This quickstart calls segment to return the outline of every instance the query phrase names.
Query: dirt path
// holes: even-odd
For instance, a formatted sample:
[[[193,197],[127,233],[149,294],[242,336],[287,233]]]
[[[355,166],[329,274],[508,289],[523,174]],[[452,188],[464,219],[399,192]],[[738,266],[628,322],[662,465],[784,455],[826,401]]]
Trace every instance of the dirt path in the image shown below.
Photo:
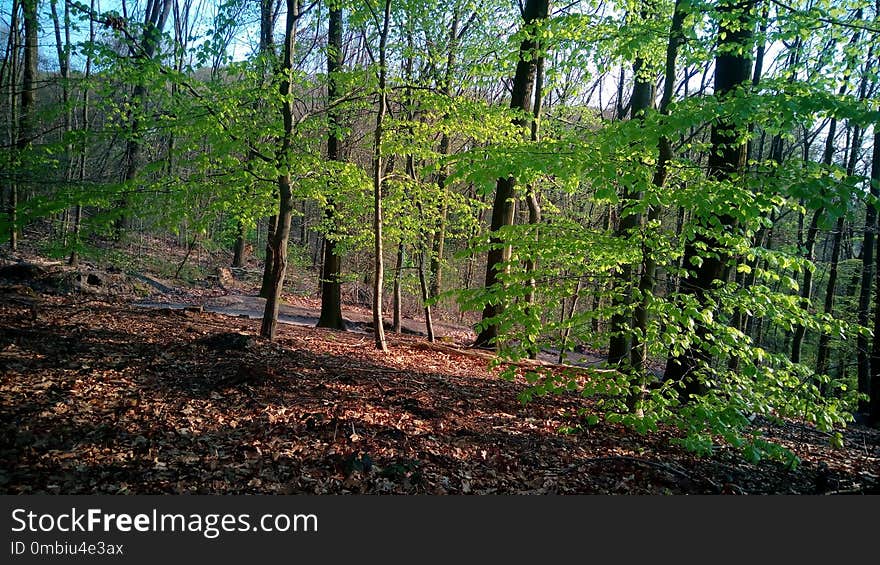
[[[206,311],[242,318],[261,319],[265,309],[265,299],[257,296],[235,293],[225,295],[209,297],[187,301],[161,300],[154,298],[132,302],[137,307],[181,309],[193,306],[201,306]],[[320,315],[320,306],[309,299],[300,299],[298,304],[282,302],[279,312],[279,322],[301,326],[316,326]],[[343,305],[343,316],[348,330],[357,333],[369,333],[372,327],[372,317],[370,312],[362,308]],[[474,335],[469,328],[443,323],[434,323],[435,330],[442,340],[455,342],[473,340]],[[404,317],[401,324],[402,333],[423,336],[427,335],[424,321]]]
[[[207,312],[248,319],[261,319],[265,308],[265,299],[250,295],[231,293],[227,295],[207,297],[186,302],[151,299],[136,301],[131,304],[138,307],[176,310],[196,306],[200,306]],[[307,299],[300,299],[300,304],[282,303],[279,313],[279,322],[306,327],[316,327],[320,313],[320,307]],[[469,347],[473,342],[475,335],[470,328],[435,321],[434,326],[438,341],[456,345],[460,347]],[[372,317],[370,312],[363,308],[343,306],[343,316],[349,332],[367,334],[372,333]],[[566,363],[579,366],[597,366],[603,363],[604,359],[598,356],[568,351],[566,355]],[[401,322],[402,333],[425,337],[427,333],[424,321],[404,317]],[[543,350],[538,356],[539,361],[550,364],[556,364],[558,360],[559,350]]]

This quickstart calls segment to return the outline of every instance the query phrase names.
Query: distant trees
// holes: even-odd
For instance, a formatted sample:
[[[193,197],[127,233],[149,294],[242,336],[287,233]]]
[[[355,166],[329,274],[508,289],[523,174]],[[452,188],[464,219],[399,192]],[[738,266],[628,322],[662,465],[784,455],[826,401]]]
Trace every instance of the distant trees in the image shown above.
[[[136,80],[129,103],[131,107],[129,119],[129,131],[123,156],[123,180],[130,185],[136,179],[141,166],[141,156],[143,149],[141,113],[148,93],[148,88],[143,80]],[[147,63],[156,55],[164,29],[172,8],[173,0],[148,0],[144,13],[144,20],[140,38],[130,44],[133,59]],[[116,224],[118,238],[128,226],[129,205],[124,194],[119,204],[118,218]]]

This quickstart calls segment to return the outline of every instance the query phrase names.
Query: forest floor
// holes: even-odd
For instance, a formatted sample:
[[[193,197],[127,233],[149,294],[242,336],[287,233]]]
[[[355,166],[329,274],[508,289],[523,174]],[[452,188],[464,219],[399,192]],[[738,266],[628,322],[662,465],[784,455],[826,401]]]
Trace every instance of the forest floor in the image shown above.
[[[0,274],[0,493],[163,493],[692,494],[880,494],[880,431],[854,425],[844,431],[844,448],[831,448],[829,436],[800,421],[762,427],[769,438],[791,449],[802,461],[794,471],[776,462],[746,463],[733,450],[721,448],[710,457],[698,458],[673,444],[674,429],[643,435],[607,422],[580,428],[575,413],[589,402],[575,395],[540,397],[524,405],[517,399],[525,380],[505,381],[488,368],[488,354],[464,349],[468,329],[445,326],[446,343],[431,345],[417,335],[422,328],[408,319],[409,334],[388,334],[390,352],[376,352],[370,335],[358,330],[365,311],[346,307],[346,315],[356,331],[340,332],[307,326],[316,315],[314,299],[287,297],[295,323],[282,323],[274,343],[258,338],[259,322],[250,312],[260,305],[240,289],[159,292],[155,284],[110,271],[72,272],[59,266],[16,267],[7,263]],[[212,306],[232,312],[210,312]]]

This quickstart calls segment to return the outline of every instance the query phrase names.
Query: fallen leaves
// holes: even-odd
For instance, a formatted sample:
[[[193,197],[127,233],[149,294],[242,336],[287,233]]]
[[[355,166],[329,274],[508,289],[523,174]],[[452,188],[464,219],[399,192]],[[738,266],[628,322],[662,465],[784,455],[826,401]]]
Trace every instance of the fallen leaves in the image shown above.
[[[13,292],[0,293],[0,460],[0,489],[7,493],[232,493],[529,494],[610,493],[632,494],[817,492],[817,483],[832,491],[878,491],[878,432],[858,427],[845,433],[844,450],[831,450],[825,437],[790,425],[770,431],[805,459],[797,472],[771,463],[749,465],[724,450],[710,459],[697,459],[669,444],[670,430],[643,437],[621,427],[603,424],[575,434],[559,434],[584,401],[575,396],[542,397],[523,407],[517,399],[523,383],[504,381],[486,370],[486,359],[447,347],[433,348],[414,337],[390,336],[392,355],[377,353],[363,335],[282,324],[276,343],[257,338],[258,322],[209,313],[159,312],[95,301],[79,302],[60,297],[39,297],[40,318],[27,317],[29,305],[8,298]]]

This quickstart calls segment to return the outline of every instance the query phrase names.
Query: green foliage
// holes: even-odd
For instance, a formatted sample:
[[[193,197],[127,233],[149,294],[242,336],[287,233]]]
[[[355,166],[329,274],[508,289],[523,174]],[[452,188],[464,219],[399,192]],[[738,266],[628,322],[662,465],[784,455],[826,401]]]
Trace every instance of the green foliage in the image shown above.
[[[691,354],[699,361],[691,377],[703,392],[683,400],[678,382],[662,381],[647,369],[628,366],[555,373],[548,370],[529,374],[523,401],[545,394],[575,392],[590,399],[586,422],[625,423],[644,433],[669,424],[680,430],[681,445],[700,454],[710,454],[719,443],[729,445],[753,462],[766,457],[795,465],[794,456],[762,435],[758,421],[797,418],[828,432],[851,421],[854,397],[843,382],[813,372],[807,365],[790,363],[787,355],[765,349],[733,321],[746,317],[789,333],[801,325],[814,334],[829,334],[846,343],[861,329],[842,317],[822,314],[799,298],[797,273],[816,268],[796,249],[763,247],[755,237],[760,230],[779,229],[777,219],[822,207],[827,223],[851,211],[862,177],[848,177],[840,167],[794,161],[782,164],[756,162],[748,170],[721,180],[706,175],[697,157],[709,149],[709,140],[687,134],[719,119],[744,125],[738,132],[744,142],[757,127],[769,132],[787,132],[809,125],[823,115],[862,124],[877,120],[872,106],[851,97],[829,96],[817,85],[769,81],[759,89],[742,89],[723,98],[701,96],[677,103],[667,115],[649,111],[642,121],[608,122],[590,131],[559,128],[536,144],[515,138],[457,156],[454,175],[490,191],[499,177],[513,177],[518,187],[537,186],[545,199],[545,224],[505,226],[496,234],[500,242],[474,241],[472,251],[481,254],[493,246],[511,246],[512,253],[496,286],[459,293],[462,308],[480,311],[485,304],[504,304],[502,313],[477,325],[477,332],[491,323],[498,328],[500,354],[510,361],[527,357],[535,348],[555,350],[577,344],[602,350],[610,335],[599,323],[618,313],[630,320],[637,304],[647,309],[646,328],[624,330],[646,348],[652,363]],[[622,287],[608,284],[624,265],[639,267],[649,254],[664,279],[688,284],[689,269],[716,257],[730,264],[733,274],[698,296],[666,283],[647,294],[633,284]],[[580,216],[554,203],[575,198],[589,202],[591,210],[616,210],[622,190],[641,195],[619,213],[644,215],[650,207],[663,211],[660,218],[621,235],[597,218],[597,212]],[[683,139],[678,156],[668,163],[669,178],[661,188],[653,184],[660,138]],[[555,314],[574,293],[577,280],[589,282],[592,307],[569,318]],[[528,304],[529,280],[537,281],[539,303]],[[680,265],[688,245],[697,250],[691,265]],[[684,210],[690,219],[673,230],[676,210]],[[532,273],[524,268],[528,259],[538,262]]]

